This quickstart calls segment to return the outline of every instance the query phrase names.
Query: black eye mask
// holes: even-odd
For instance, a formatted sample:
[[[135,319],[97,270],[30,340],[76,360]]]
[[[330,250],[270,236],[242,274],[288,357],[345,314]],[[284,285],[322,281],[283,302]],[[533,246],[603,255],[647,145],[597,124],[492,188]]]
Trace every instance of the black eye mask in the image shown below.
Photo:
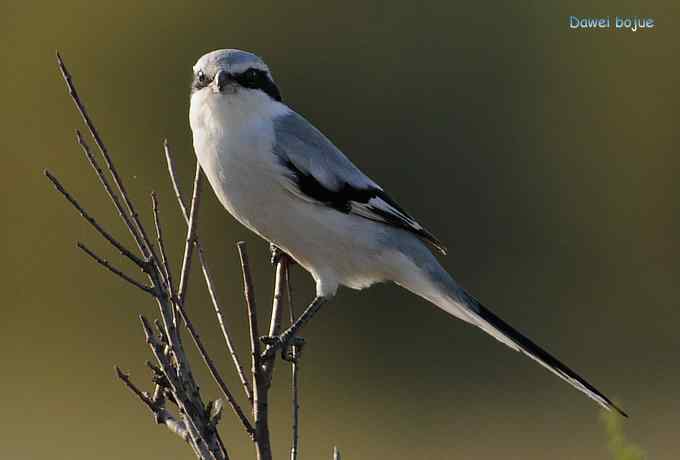
[[[232,73],[228,74],[229,79],[235,82],[243,88],[260,90],[275,100],[280,102],[282,99],[280,92],[276,84],[272,81],[267,72],[260,69],[250,68],[243,72],[235,74]],[[203,72],[199,70],[194,76],[192,84],[192,93],[208,86],[214,79],[209,77]]]

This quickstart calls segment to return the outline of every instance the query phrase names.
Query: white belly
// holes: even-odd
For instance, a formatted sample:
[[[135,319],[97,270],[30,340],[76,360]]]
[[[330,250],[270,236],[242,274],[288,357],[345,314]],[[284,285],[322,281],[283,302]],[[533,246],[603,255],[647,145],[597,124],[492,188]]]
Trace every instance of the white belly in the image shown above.
[[[197,112],[192,99],[191,122],[196,154],[204,172],[222,205],[241,223],[265,239],[279,246],[310,272],[317,282],[317,293],[327,295],[333,293],[339,283],[355,288],[364,288],[391,275],[380,270],[386,265],[384,259],[391,256],[375,239],[365,237],[380,231],[380,225],[357,216],[340,213],[333,209],[306,201],[294,195],[284,186],[283,167],[278,163],[272,150],[274,134],[270,116],[233,118],[235,108],[225,111],[220,106],[207,111],[204,106]]]

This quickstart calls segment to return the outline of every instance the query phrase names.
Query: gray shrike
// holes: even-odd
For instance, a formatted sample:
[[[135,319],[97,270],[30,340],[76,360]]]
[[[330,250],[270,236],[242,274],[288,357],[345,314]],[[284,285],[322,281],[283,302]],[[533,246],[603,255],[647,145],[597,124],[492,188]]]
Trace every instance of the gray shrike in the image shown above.
[[[318,310],[323,301],[332,297],[340,285],[360,290],[378,282],[391,281],[432,303],[455,317],[478,327],[509,347],[528,356],[609,410],[614,409],[625,415],[613,402],[572,370],[491,312],[455,282],[428,249],[428,244],[445,254],[442,244],[402,208],[376,183],[358,169],[337,147],[308,121],[285,104],[266,64],[255,54],[233,49],[224,49],[204,54],[195,65],[191,92],[190,119],[194,149],[201,166],[222,205],[242,224],[289,255],[311,274],[316,284],[316,298],[308,310]],[[279,338],[285,345],[293,336],[291,328]]]

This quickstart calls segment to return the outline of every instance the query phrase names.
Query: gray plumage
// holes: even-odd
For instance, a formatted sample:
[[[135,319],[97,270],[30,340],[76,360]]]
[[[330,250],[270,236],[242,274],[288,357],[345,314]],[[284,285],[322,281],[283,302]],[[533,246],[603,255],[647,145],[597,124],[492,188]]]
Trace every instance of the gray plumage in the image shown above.
[[[619,409],[606,397],[574,372],[496,316],[460,287],[441,266],[428,248],[429,243],[443,251],[442,244],[386,194],[380,186],[363,173],[334,145],[305,119],[280,101],[280,94],[265,63],[253,54],[237,50],[218,50],[201,57],[194,67],[195,79],[191,98],[190,119],[196,154],[207,177],[221,203],[240,222],[293,257],[315,279],[317,296],[332,297],[340,284],[359,290],[378,282],[391,281],[420,296],[452,315],[483,330],[511,348],[527,355],[608,409]]]

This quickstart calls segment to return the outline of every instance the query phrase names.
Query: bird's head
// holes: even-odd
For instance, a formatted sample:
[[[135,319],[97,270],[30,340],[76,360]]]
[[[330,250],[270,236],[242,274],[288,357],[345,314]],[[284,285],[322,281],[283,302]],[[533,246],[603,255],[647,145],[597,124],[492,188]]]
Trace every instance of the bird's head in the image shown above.
[[[224,49],[210,52],[202,56],[193,67],[193,79],[191,87],[192,99],[199,94],[203,98],[261,98],[266,97],[272,100],[280,102],[281,96],[278,87],[274,82],[270,71],[266,64],[256,54],[234,49]]]

